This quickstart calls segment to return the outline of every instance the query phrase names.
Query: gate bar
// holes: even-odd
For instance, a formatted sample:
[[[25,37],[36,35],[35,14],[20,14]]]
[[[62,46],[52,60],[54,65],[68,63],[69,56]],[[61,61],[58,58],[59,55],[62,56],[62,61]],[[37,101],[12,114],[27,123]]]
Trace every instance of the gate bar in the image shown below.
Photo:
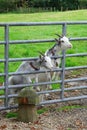
[[[61,59],[62,63],[61,68],[62,68],[61,75],[61,82],[62,80],[61,85],[61,91],[60,98],[63,99],[64,97],[64,86],[65,72],[65,50],[62,51],[62,55],[63,57]],[[62,27],[62,35],[66,35],[66,24],[63,24]]]
[[[8,104],[8,66],[9,62],[8,64],[9,52],[9,26],[7,24],[5,27],[5,42],[6,40],[5,49],[5,63],[4,61],[5,65],[4,63],[5,70],[4,68],[5,72],[5,77],[4,75],[5,81],[4,79],[5,83],[4,81],[5,91],[5,97],[6,97],[4,101],[4,104],[7,108]]]

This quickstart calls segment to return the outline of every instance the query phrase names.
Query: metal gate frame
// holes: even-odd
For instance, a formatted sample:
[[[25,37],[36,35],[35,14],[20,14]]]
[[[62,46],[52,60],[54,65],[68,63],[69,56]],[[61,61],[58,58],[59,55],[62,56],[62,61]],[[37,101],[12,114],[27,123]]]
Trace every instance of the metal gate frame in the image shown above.
[[[48,84],[61,83],[61,88],[57,90],[51,90],[40,92],[37,93],[40,94],[44,94],[50,92],[48,93],[55,92],[61,92],[60,97],[60,99],[50,100],[45,101],[40,103],[40,105],[52,104],[55,103],[68,101],[80,99],[84,99],[87,98],[87,95],[80,96],[74,97],[65,98],[64,96],[64,92],[66,91],[80,89],[87,89],[87,86],[79,86],[67,88],[64,87],[64,84],[68,82],[81,81],[87,80],[87,77],[69,79],[65,80],[65,71],[79,69],[87,69],[87,66],[68,67],[66,69],[65,64],[65,59],[66,57],[87,56],[87,53],[69,54],[65,54],[65,51],[62,52],[62,56],[59,57],[62,57],[62,67],[58,69],[52,70],[55,71],[61,71],[61,80],[48,82],[38,83],[22,85],[8,85],[8,80],[9,76],[14,75],[29,74],[33,73],[37,73],[36,71],[34,72],[21,73],[13,72],[15,73],[10,73],[8,72],[8,68],[9,62],[20,61],[25,61],[35,59],[37,58],[14,58],[10,59],[9,56],[9,45],[12,44],[17,44],[28,43],[26,44],[35,43],[50,42],[54,42],[54,39],[50,39],[34,40],[14,40],[10,41],[9,38],[9,28],[12,26],[47,26],[52,25],[50,26],[57,25],[62,25],[62,34],[66,35],[66,30],[68,25],[84,24],[87,25],[87,21],[83,21],[79,22],[80,21],[76,21],[74,22],[32,22],[8,23],[0,23],[0,27],[4,27],[5,33],[5,39],[4,41],[0,41],[0,45],[4,44],[5,50],[4,59],[0,59],[0,62],[4,63],[4,73],[0,73],[0,77],[3,76],[5,77],[4,84],[4,86],[1,86],[0,89],[5,91],[5,95],[1,95],[0,98],[0,99],[4,99],[4,106],[2,107],[0,107],[0,111],[1,110],[12,108],[14,108],[17,106],[8,106],[8,98],[17,97],[17,95],[16,94],[12,95],[8,95],[8,89],[15,88],[31,86],[35,86]],[[87,40],[87,37],[82,37],[84,38],[70,38],[71,41],[82,40]],[[44,73],[44,71],[38,71],[38,73]]]

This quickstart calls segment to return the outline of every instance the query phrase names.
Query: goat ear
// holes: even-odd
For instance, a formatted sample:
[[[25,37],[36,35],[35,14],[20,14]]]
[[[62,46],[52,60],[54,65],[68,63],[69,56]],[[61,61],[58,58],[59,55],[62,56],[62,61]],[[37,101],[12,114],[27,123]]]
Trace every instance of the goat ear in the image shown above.
[[[43,59],[42,55],[39,55],[39,63],[41,64],[43,60]]]
[[[39,55],[39,58],[42,59],[42,55]]]

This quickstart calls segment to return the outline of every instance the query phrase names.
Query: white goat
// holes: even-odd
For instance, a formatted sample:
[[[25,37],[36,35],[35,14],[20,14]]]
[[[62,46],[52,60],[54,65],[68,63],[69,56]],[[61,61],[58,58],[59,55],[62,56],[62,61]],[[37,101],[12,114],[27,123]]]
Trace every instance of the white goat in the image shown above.
[[[72,48],[72,45],[69,40],[66,36],[62,36],[58,35],[60,37],[57,39],[55,39],[56,43],[52,48],[48,49],[45,53],[45,55],[52,57],[53,56],[58,56],[59,55],[61,51],[66,50]],[[60,58],[56,58],[52,59],[52,62],[54,66],[54,68],[59,68],[60,64]],[[59,75],[59,73],[58,72],[49,73],[52,75],[50,77],[52,78],[49,80],[58,79]],[[49,81],[47,80],[49,79],[46,80],[45,76],[46,77],[45,73],[43,76],[43,81]],[[51,85],[48,87],[47,88],[51,89],[52,88]],[[38,77],[38,80],[40,77],[42,76]]]
[[[40,70],[41,67],[46,68],[50,70],[54,67],[53,66],[52,61],[50,57],[45,55],[41,55],[37,60],[33,61],[26,61],[22,62],[22,63],[19,67],[16,72],[27,72],[31,71]],[[24,75],[18,75],[9,77],[8,81],[9,85],[25,84],[29,84],[32,83],[32,80],[36,80],[34,81],[38,82],[38,74],[26,74],[28,75],[22,74]],[[16,93],[16,94],[22,89],[18,88],[16,89],[11,89],[9,90],[9,94],[13,94]],[[10,105],[13,101],[14,100],[10,100],[9,104],[10,102]],[[36,90],[41,91],[37,89],[40,89],[38,88],[40,87],[36,87]]]

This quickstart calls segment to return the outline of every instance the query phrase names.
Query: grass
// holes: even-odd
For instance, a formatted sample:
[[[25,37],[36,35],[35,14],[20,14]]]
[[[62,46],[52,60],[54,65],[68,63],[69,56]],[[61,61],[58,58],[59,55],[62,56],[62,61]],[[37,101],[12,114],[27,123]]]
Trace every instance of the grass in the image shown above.
[[[85,17],[87,13],[87,10],[77,10],[79,11],[75,11],[57,12],[51,12],[41,13],[23,14],[15,14],[11,13],[7,14],[0,14],[0,22],[39,22],[44,21],[42,22],[55,21],[80,21],[87,20],[87,17]],[[51,39],[56,37],[55,34],[56,33],[62,34],[62,30],[60,24],[59,26],[32,26],[28,27],[26,26],[22,27],[16,26],[18,27],[10,27],[9,34],[10,34],[9,39],[12,40],[25,40],[30,39],[28,40],[35,39]],[[39,55],[38,52],[38,50],[44,52],[54,44],[55,43],[48,42],[50,43],[46,43],[38,44],[40,43],[34,44],[27,44],[17,45],[13,44],[9,46],[9,57],[12,58],[16,58],[31,57],[35,57]],[[87,33],[86,25],[77,25],[73,26],[69,25],[67,28],[67,36],[70,37],[86,37]],[[73,41],[72,44],[73,44],[73,48],[67,51],[66,53],[71,54],[79,53],[83,53],[87,52],[87,41]],[[69,66],[74,66],[87,65],[87,57],[74,57],[70,58],[67,58],[66,61],[66,67]],[[16,70],[20,64],[20,62],[11,62],[13,63],[9,63],[9,72],[11,72],[16,71]],[[0,45],[0,59],[3,59],[4,57],[4,45]],[[4,39],[4,28],[2,27],[0,27],[0,41],[3,41]],[[4,64],[2,63],[0,63],[0,73],[4,72]],[[0,82],[3,82],[3,77],[0,77]]]
[[[0,22],[35,22],[35,21],[37,22],[42,21],[46,22],[47,21],[69,21],[67,20],[71,21],[74,20],[72,21],[79,20],[87,20],[86,14],[87,16],[87,10],[76,10],[78,11],[74,10],[76,11],[72,11],[58,12],[50,12],[38,13],[24,14],[25,13],[21,14],[16,14],[12,13],[6,14],[0,14]]]
[[[45,107],[43,108],[42,108],[38,110],[37,111],[38,114],[43,114],[43,113],[48,111],[50,109],[46,107]]]
[[[17,118],[18,116],[19,115],[15,112],[10,112],[6,114],[6,118]]]
[[[58,108],[58,111],[69,111],[75,109],[83,108],[87,108],[87,106],[75,105],[71,105],[69,106],[65,106]]]
[[[2,90],[0,90],[0,95],[4,95],[4,91]]]

